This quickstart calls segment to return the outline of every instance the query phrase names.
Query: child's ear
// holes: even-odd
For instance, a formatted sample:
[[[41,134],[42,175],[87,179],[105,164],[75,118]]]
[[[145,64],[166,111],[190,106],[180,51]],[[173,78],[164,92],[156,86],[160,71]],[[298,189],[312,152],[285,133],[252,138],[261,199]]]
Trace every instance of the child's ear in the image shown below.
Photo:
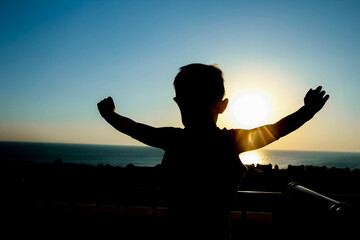
[[[219,101],[218,106],[218,110],[219,114],[222,114],[226,109],[229,101],[226,97],[224,100]]]

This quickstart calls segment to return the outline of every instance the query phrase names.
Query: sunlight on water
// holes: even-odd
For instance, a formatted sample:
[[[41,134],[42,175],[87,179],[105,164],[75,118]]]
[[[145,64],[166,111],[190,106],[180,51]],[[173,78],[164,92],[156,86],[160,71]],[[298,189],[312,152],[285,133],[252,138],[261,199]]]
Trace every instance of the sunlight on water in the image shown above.
[[[265,160],[264,156],[263,155],[260,151],[251,151],[247,152],[240,154],[240,158],[243,164],[249,165],[252,164],[256,165],[259,164],[268,164]]]

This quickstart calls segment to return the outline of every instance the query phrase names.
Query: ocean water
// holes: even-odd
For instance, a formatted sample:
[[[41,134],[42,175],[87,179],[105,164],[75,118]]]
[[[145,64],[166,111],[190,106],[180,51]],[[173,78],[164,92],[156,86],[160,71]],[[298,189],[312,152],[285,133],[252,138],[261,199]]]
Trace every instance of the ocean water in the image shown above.
[[[53,162],[57,159],[61,159],[65,163],[88,164],[97,166],[99,164],[124,167],[130,163],[136,166],[155,166],[161,162],[164,151],[155,148],[139,146],[123,146],[103,145],[81,144],[44,143],[31,143],[9,142],[0,142],[0,160],[17,160],[43,162]]]
[[[100,164],[106,165],[126,167],[129,163],[138,166],[155,166],[161,163],[164,151],[159,149],[143,146],[125,146],[103,145],[77,144],[42,143],[0,142],[0,161],[9,160],[17,160],[43,162],[53,162],[57,159],[61,159],[64,163],[88,164],[96,166]],[[244,164],[268,164],[277,165],[281,168],[287,168],[289,164],[295,166],[300,165],[325,166],[329,168],[334,167],[339,168],[360,169],[360,153],[342,152],[295,151],[271,150],[258,150],[241,154],[240,157]]]
[[[287,168],[288,165],[297,166],[301,165],[324,166],[329,168],[333,167],[338,168],[348,168],[352,170],[356,169],[360,169],[360,152],[338,152],[310,151],[298,151],[276,150],[259,150],[241,154],[240,157],[244,164],[258,164],[272,164],[273,166],[277,165],[281,168]]]

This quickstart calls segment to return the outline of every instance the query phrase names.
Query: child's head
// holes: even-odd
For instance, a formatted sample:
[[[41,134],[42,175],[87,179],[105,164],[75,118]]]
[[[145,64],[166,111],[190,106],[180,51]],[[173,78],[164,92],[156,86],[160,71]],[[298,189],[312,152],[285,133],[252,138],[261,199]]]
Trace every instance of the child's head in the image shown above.
[[[201,124],[205,121],[209,121],[209,119],[216,122],[218,114],[223,112],[226,108],[228,100],[227,99],[223,100],[224,94],[225,96],[224,81],[222,71],[217,67],[213,65],[195,64],[190,64],[180,68],[180,71],[175,78],[174,85],[176,97],[174,99],[179,106],[181,112],[184,125],[194,125],[194,123]]]
[[[197,98],[201,98],[201,101],[210,105],[215,101],[223,98],[225,93],[223,75],[221,70],[215,66],[211,65],[197,64],[190,64],[180,68],[180,71],[175,78],[174,83],[175,92],[178,99]]]

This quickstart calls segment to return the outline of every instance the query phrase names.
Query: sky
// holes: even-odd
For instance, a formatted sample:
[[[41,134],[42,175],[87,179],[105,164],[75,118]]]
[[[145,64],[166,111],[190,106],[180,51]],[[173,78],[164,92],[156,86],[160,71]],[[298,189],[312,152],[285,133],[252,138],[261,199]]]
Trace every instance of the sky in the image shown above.
[[[360,2],[346,0],[306,1],[210,1],[170,1],[56,1],[13,1],[1,0],[0,8],[0,141],[16,141],[135,145],[142,144],[116,131],[99,116],[96,104],[105,97],[112,96],[118,113],[137,121],[157,127],[166,126],[182,127],[179,110],[173,100],[174,94],[172,82],[180,67],[192,63],[217,64],[224,72],[226,95],[229,100],[229,107],[219,118],[218,125],[222,128],[251,128],[240,121],[250,115],[257,116],[257,112],[265,111],[262,107],[252,106],[252,113],[246,112],[238,102],[247,94],[258,96],[266,105],[266,116],[259,116],[262,121],[253,123],[260,124],[273,123],[300,108],[307,90],[321,85],[330,95],[330,99],[322,110],[299,130],[270,145],[268,149],[333,151],[351,151],[360,152],[360,26]]]

